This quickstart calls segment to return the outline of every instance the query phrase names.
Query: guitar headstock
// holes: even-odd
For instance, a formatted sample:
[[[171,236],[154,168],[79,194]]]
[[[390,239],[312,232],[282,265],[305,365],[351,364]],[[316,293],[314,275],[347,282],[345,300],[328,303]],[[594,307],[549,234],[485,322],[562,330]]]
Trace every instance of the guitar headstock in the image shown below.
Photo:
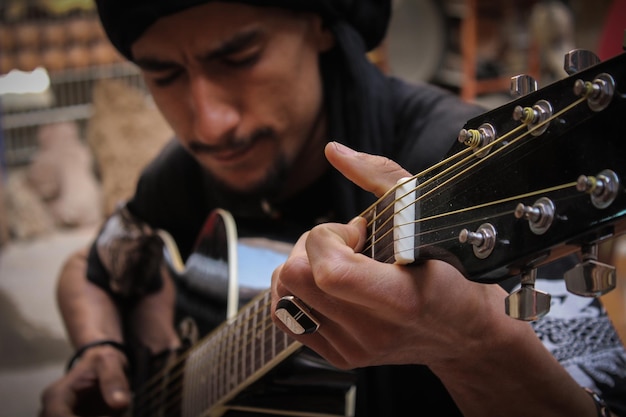
[[[459,134],[459,140],[443,162],[401,184],[366,215],[372,221],[372,257],[385,262],[408,263],[422,259],[435,258],[450,262],[472,281],[495,284],[513,276],[521,276],[521,289],[508,296],[507,313],[519,319],[534,320],[548,312],[551,296],[534,289],[536,268],[577,251],[582,254],[582,262],[564,276],[569,291],[581,296],[599,296],[615,288],[615,268],[597,261],[597,246],[600,242],[624,233],[626,206],[624,183],[626,176],[626,119],[626,57],[626,53],[601,63],[587,52],[574,51],[565,58],[566,70],[572,75],[536,91],[532,79],[515,77],[513,82],[520,97],[500,107],[468,121]],[[392,225],[393,235],[383,236],[386,225]],[[408,230],[406,217],[413,219]]]

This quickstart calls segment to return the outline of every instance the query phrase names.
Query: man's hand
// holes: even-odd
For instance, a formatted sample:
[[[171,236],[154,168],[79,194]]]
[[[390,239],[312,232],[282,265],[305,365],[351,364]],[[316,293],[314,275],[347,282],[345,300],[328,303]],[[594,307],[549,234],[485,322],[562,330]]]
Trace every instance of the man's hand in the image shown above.
[[[312,308],[312,313],[320,322],[320,328],[315,334],[293,335],[339,368],[352,368],[374,365],[420,363],[432,365],[464,353],[455,351],[454,347],[473,342],[476,336],[490,330],[498,321],[484,320],[485,316],[494,317],[503,316],[501,309],[505,293],[498,287],[478,284],[465,279],[457,269],[442,261],[427,261],[418,265],[404,266],[379,262],[361,253],[366,239],[365,219],[356,218],[348,224],[327,223],[317,226],[300,238],[287,261],[276,269],[272,278],[273,308],[282,296],[294,295]],[[399,178],[410,176],[408,172],[387,158],[356,152],[334,142],[326,146],[326,157],[342,174],[362,188],[380,196],[394,186]],[[277,324],[288,331],[281,321],[275,318]]]
[[[125,371],[127,360],[123,353],[110,346],[99,346],[88,349],[73,368],[64,376],[47,387],[42,395],[42,407],[39,417],[67,417],[90,416],[119,416],[130,406],[130,390]]]

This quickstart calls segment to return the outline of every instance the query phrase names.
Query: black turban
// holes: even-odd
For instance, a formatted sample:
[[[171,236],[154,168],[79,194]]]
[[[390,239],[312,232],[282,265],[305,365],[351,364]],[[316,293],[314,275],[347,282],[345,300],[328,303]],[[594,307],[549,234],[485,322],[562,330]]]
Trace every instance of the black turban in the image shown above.
[[[258,6],[272,6],[294,10],[318,13],[326,22],[333,23],[339,20],[344,21],[353,27],[362,37],[367,50],[371,50],[379,44],[386,33],[391,11],[391,0],[221,0],[245,3]],[[132,60],[131,46],[143,33],[147,28],[160,18],[186,9],[195,6],[207,3],[212,0],[96,0],[99,15],[105,31],[113,45],[127,58]]]

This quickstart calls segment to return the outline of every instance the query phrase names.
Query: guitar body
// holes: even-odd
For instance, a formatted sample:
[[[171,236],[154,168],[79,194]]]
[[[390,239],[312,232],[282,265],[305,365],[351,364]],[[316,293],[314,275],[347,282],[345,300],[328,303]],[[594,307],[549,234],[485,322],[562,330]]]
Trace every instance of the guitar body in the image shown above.
[[[167,233],[160,232],[165,244],[165,260],[176,287],[175,325],[183,343],[182,350],[152,356],[143,351],[143,360],[138,360],[134,379],[135,395],[132,414],[136,417],[159,415],[176,416],[253,416],[270,415],[293,416],[353,416],[355,388],[355,375],[351,372],[339,371],[311,351],[297,344],[272,324],[268,306],[269,294],[267,290],[248,286],[239,280],[240,265],[244,262],[253,262],[259,275],[264,274],[265,285],[269,287],[271,273],[258,266],[282,257],[273,255],[279,245],[271,242],[258,250],[257,259],[239,259],[241,249],[234,220],[228,211],[216,209],[207,219],[197,239],[194,252],[184,264],[172,239]],[[250,255],[252,246],[260,246],[263,239],[246,244],[245,254]]]

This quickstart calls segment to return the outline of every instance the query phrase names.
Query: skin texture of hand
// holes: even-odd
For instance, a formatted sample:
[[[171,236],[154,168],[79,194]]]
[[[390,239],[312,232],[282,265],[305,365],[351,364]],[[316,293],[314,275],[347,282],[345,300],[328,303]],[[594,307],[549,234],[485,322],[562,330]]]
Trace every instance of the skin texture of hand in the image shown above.
[[[452,266],[442,261],[429,261],[409,266],[380,263],[360,253],[365,239],[365,220],[357,217],[347,225],[332,223],[317,226],[300,238],[287,261],[276,269],[272,278],[273,308],[281,296],[294,295],[310,306],[314,315],[320,322],[320,328],[315,334],[294,336],[338,367],[347,368],[393,364],[425,364],[442,380],[465,416],[505,415],[510,416],[532,416],[594,415],[594,406],[587,395],[543,346],[528,323],[512,319],[504,313],[505,291],[498,286],[475,283],[466,279]],[[339,144],[331,143],[326,146],[326,155],[330,163],[348,178],[366,190],[380,196],[408,173],[388,159],[355,152]],[[288,331],[276,318],[278,326]]]
[[[70,371],[62,378],[56,381],[46,389],[42,395],[42,408],[39,417],[68,417],[93,415],[112,416],[120,415],[130,405],[130,393],[125,370],[127,363],[126,357],[120,351],[108,346],[90,348]]]

